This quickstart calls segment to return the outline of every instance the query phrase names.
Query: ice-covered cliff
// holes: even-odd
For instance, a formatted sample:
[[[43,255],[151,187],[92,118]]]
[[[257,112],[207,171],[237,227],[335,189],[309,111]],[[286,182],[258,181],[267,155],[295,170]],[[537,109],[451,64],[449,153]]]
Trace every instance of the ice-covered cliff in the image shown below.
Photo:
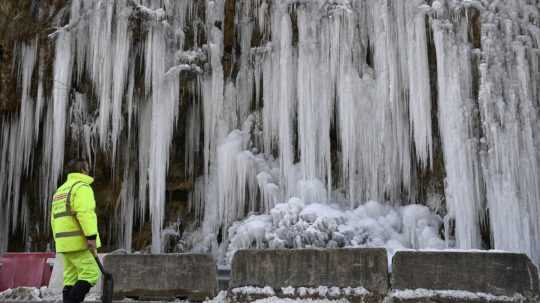
[[[63,7],[53,21],[57,29],[40,32],[36,37],[17,41],[13,47],[19,104],[16,111],[0,113],[0,251],[6,251],[10,235],[35,229],[47,231],[49,198],[62,176],[63,160],[77,155],[88,157],[94,164],[107,161],[115,197],[115,218],[108,227],[110,245],[131,248],[134,229],[151,222],[152,252],[162,251],[171,163],[181,163],[182,175],[195,184],[189,195],[189,221],[190,244],[228,242],[228,226],[254,212],[269,214],[275,205],[296,197],[304,203],[331,204],[343,211],[356,209],[371,199],[395,208],[415,203],[426,204],[443,221],[445,231],[438,236],[459,249],[491,248],[525,252],[540,263],[540,10],[538,0],[486,0],[200,0],[73,0]],[[31,219],[31,212],[39,212],[41,220]]]

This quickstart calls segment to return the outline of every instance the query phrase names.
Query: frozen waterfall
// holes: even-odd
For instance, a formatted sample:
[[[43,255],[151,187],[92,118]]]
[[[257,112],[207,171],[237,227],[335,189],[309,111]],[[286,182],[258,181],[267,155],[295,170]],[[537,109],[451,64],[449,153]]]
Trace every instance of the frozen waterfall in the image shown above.
[[[89,157],[93,168],[106,167],[113,198],[114,221],[107,228],[109,246],[132,249],[134,232],[149,224],[152,253],[164,250],[164,229],[168,223],[171,175],[180,175],[194,187],[189,190],[188,216],[181,219],[189,249],[226,253],[245,245],[268,246],[274,236],[288,234],[283,228],[306,228],[303,222],[338,225],[318,227],[340,237],[339,224],[353,226],[346,232],[363,233],[365,218],[379,222],[367,228],[379,235],[366,245],[393,245],[396,234],[405,248],[488,248],[524,252],[540,264],[540,8],[535,0],[492,1],[488,0],[204,0],[72,0],[56,19],[54,33],[15,43],[14,48],[19,106],[16,112],[0,114],[0,251],[6,251],[15,234],[31,243],[31,232],[48,233],[48,202],[62,175],[64,160],[76,155]],[[319,222],[308,216],[312,210],[337,214]],[[365,245],[354,236],[328,245]],[[256,237],[237,238],[252,227],[259,231]],[[303,245],[288,238],[277,245],[296,247]],[[310,245],[327,241],[304,235]],[[36,222],[31,210],[35,210],[42,218]],[[438,225],[444,225],[444,232],[437,234]]]

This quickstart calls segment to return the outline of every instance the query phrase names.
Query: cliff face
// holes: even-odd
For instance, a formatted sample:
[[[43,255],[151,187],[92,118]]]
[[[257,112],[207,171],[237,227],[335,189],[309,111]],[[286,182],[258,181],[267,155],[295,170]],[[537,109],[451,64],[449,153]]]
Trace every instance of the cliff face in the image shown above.
[[[229,239],[228,227],[250,213],[269,213],[275,205],[295,197],[309,203],[336,204],[345,209],[354,209],[372,199],[393,206],[415,203],[427,205],[440,219],[446,244],[462,248],[491,248],[525,251],[538,261],[540,250],[540,229],[538,203],[540,197],[539,108],[539,5],[534,1],[404,1],[398,0],[282,1],[258,0],[158,1],[121,0],[25,1],[4,1],[0,6],[2,29],[0,33],[0,159],[0,208],[3,218],[0,227],[0,251],[9,249],[44,249],[48,241],[48,199],[63,176],[63,162],[75,156],[86,156],[92,162],[101,232],[109,248],[141,249],[150,246],[152,251],[196,249],[218,251],[217,246]]]

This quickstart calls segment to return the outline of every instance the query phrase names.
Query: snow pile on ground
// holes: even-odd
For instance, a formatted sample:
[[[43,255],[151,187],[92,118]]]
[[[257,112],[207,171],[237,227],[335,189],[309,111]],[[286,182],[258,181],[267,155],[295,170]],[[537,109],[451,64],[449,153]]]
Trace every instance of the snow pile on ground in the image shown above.
[[[273,296],[265,298],[259,299],[252,301],[254,303],[293,303],[297,302],[314,303],[349,303],[350,301],[346,299],[339,299],[335,300],[329,299],[312,299],[310,298],[302,299],[280,298]],[[221,291],[217,296],[210,300],[205,301],[204,303],[225,303],[229,302],[226,291]],[[245,287],[241,289],[247,290]]]
[[[41,301],[40,289],[35,288],[31,287],[18,287],[20,288],[8,289],[0,293],[0,302],[9,301]]]
[[[0,293],[0,302],[11,301],[62,301],[62,294],[61,289],[43,287],[39,288],[33,287],[20,287],[16,288],[8,289]],[[92,290],[86,297],[84,301],[94,301],[99,300],[101,294]]]
[[[276,290],[279,295],[295,297],[303,297],[314,296],[322,298],[336,298],[344,296],[363,296],[371,293],[363,287],[346,287],[346,288],[322,286],[316,287],[301,287],[295,288],[291,286]],[[257,295],[276,296],[276,291],[272,288],[267,286],[262,288],[260,287],[246,286],[232,289],[231,292],[235,295]]]
[[[368,202],[354,209],[343,209],[336,205],[316,203],[308,204],[299,198],[292,198],[286,203],[277,204],[268,214],[250,216],[242,221],[236,222],[229,228],[229,243],[226,260],[230,262],[236,250],[247,248],[307,248],[311,247],[324,248],[351,247],[384,247],[388,249],[391,256],[397,249],[445,249],[448,245],[440,238],[439,231],[443,220],[425,206],[413,204],[406,206],[394,207],[373,201]]]
[[[257,295],[261,295],[274,296],[275,294],[274,290],[270,287],[267,286],[263,288],[259,287],[250,286],[246,286],[244,287],[240,287],[232,289],[231,292],[234,294],[251,295],[249,294]]]
[[[217,296],[209,300],[204,301],[203,303],[219,303],[226,302],[227,298],[227,291],[220,291]]]
[[[324,299],[309,299],[311,298],[303,299],[296,299],[284,298],[271,297],[267,298],[259,299],[252,302],[255,303],[293,303],[297,302],[314,303],[349,303],[349,300],[345,299],[334,300]]]
[[[525,298],[520,294],[516,294],[512,297],[504,296],[497,296],[492,294],[482,293],[480,292],[476,293],[467,291],[457,290],[438,290],[418,289],[412,290],[408,289],[406,290],[395,290],[391,292],[390,296],[392,297],[404,299],[413,299],[420,298],[433,297],[454,298],[466,300],[477,300],[515,302],[524,302]]]
[[[301,297],[312,296],[317,296],[323,298],[335,298],[343,296],[362,296],[367,295],[371,292],[362,287],[355,287],[357,288],[348,287],[344,288],[336,287],[318,286],[320,287],[314,288],[300,287],[295,289],[294,287],[281,288],[282,294],[289,296],[297,296]]]

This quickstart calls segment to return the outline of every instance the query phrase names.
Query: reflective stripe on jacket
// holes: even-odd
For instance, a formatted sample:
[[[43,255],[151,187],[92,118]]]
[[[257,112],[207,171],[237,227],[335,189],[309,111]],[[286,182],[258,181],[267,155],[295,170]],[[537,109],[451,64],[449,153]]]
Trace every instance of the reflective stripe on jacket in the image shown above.
[[[94,194],[90,185],[93,181],[92,177],[79,173],[71,173],[64,184],[59,187],[53,197],[51,216],[51,224],[57,252],[68,252],[79,251],[87,249],[86,238],[87,237],[96,235],[96,243],[97,247],[101,247],[97,224],[97,217],[95,211],[95,203]]]

